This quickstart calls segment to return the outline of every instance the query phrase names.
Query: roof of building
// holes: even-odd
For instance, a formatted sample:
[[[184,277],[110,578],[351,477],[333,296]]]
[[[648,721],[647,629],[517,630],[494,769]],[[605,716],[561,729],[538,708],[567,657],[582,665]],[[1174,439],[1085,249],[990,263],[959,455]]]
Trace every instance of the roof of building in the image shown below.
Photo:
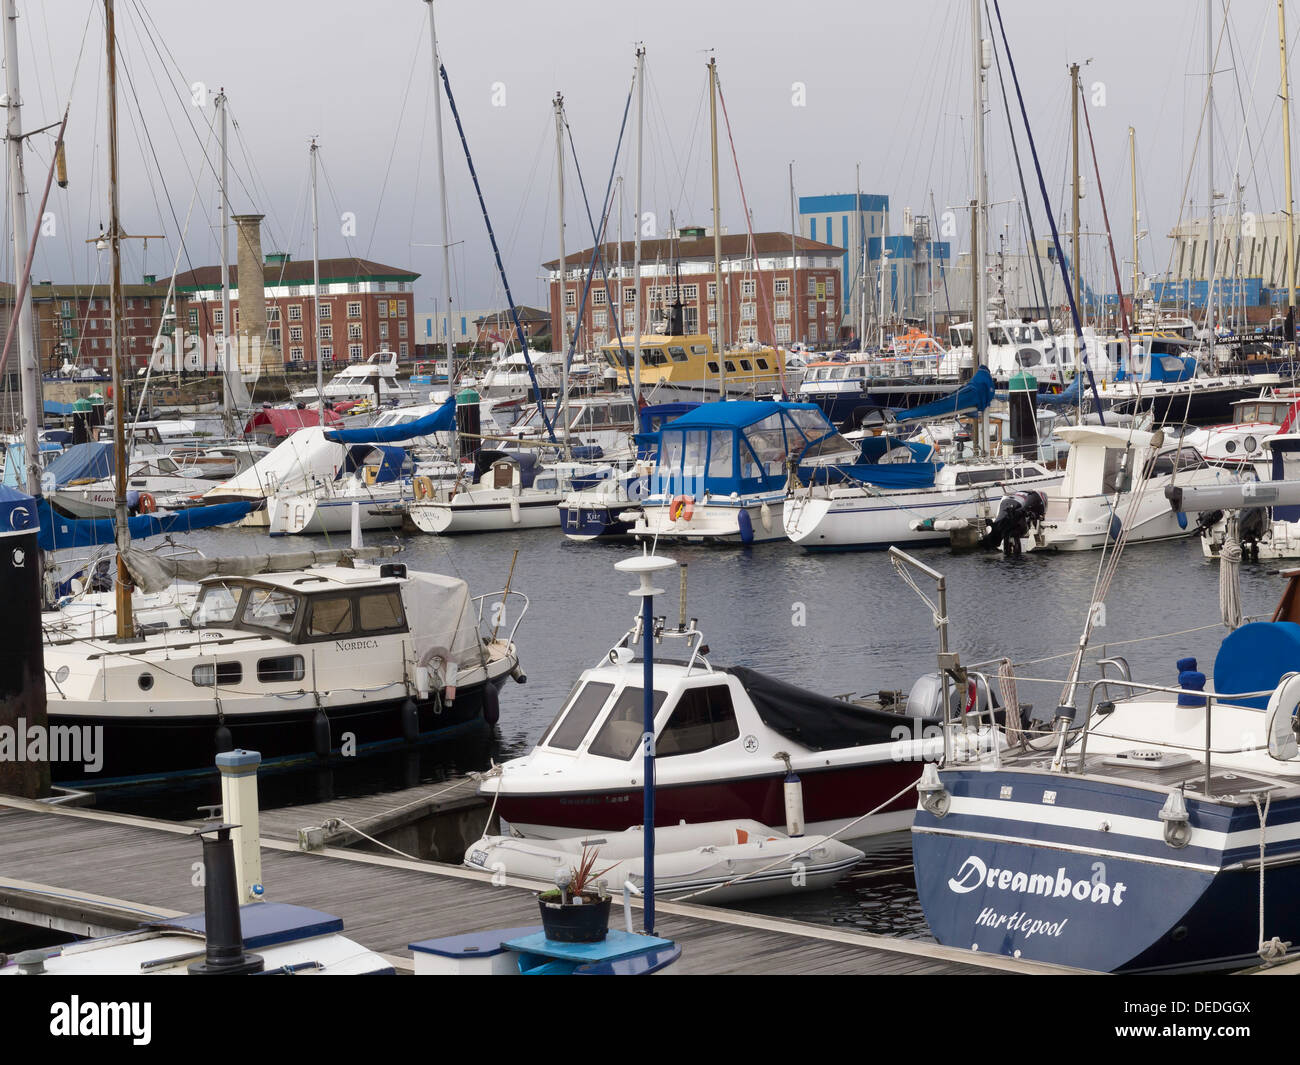
[[[675,239],[665,238],[642,240],[641,257],[643,263],[658,260],[670,263],[675,257],[684,260],[712,260],[714,255],[714,237],[710,236]],[[725,234],[721,237],[722,259],[736,259],[756,256],[790,255],[792,239],[791,234],[779,232],[754,233],[752,250],[747,233]],[[843,249],[801,236],[793,237],[797,251],[810,254],[843,255]],[[591,261],[593,249],[589,247],[566,255],[566,268],[585,268]],[[608,265],[619,259],[619,242],[608,242],[601,245],[604,262]],[[632,261],[635,250],[634,241],[623,241],[622,246],[622,259],[626,264]],[[542,264],[545,269],[558,269],[558,258]]]
[[[545,321],[549,322],[551,317],[550,312],[534,307],[521,305],[514,308],[517,312],[521,323]],[[512,327],[513,321],[509,308],[488,313],[474,320],[474,325],[480,325],[489,321]]]
[[[413,281],[421,275],[408,269],[394,267],[366,259],[348,257],[319,260],[320,280],[322,284],[383,281]],[[266,285],[295,284],[312,284],[314,280],[314,267],[310,260],[296,261],[291,259],[283,262],[274,261],[265,263],[263,268]],[[201,267],[177,275],[176,282],[177,290],[181,292],[220,288],[221,282],[221,269],[219,265]],[[230,283],[232,290],[238,287],[238,267],[230,265]]]
[[[80,299],[87,298],[108,299],[110,295],[110,285],[107,280],[96,283],[59,283],[35,282],[29,287],[34,301],[53,299]],[[140,283],[122,285],[122,295],[127,298],[164,298],[167,293],[167,284]],[[10,282],[0,282],[0,301],[12,303],[15,293],[14,285]]]

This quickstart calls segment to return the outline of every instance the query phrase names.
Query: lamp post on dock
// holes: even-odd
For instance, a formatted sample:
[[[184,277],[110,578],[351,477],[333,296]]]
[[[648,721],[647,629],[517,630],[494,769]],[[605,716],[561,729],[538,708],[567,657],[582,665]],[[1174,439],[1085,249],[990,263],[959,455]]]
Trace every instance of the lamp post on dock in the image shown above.
[[[655,631],[653,612],[653,597],[665,591],[652,585],[653,575],[676,567],[676,561],[665,557],[653,555],[638,555],[616,563],[615,568],[621,572],[637,575],[641,585],[627,594],[642,599],[641,630],[643,645],[643,827],[644,841],[643,858],[644,932],[648,935],[654,934],[654,868],[655,846],[654,819],[655,814],[654,791],[654,714],[653,659]]]

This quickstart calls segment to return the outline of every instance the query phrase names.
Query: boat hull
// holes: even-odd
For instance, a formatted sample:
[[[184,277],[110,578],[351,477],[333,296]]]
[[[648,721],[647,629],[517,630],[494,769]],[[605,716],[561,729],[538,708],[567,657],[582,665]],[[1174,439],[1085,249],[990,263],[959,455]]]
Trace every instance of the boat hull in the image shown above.
[[[506,493],[499,499],[491,498],[480,501],[471,501],[471,493],[465,493],[448,502],[423,502],[410,505],[407,511],[411,520],[421,532],[440,535],[511,531],[522,529],[554,527],[560,525],[559,495],[517,500],[517,509]]]
[[[1258,962],[1260,872],[1247,863],[1258,857],[1259,819],[1253,806],[1186,800],[1193,832],[1190,844],[1178,850],[1165,842],[1159,813],[1168,789],[1056,774],[951,770],[941,777],[951,796],[950,811],[942,818],[918,808],[912,834],[917,890],[931,931],[943,945],[1106,972],[1163,972],[1228,970]],[[1294,941],[1300,936],[1300,914],[1291,902],[1300,888],[1300,842],[1293,838],[1300,820],[1300,798],[1274,804],[1268,818],[1270,864],[1265,895],[1264,934]]]
[[[339,533],[348,533],[352,527],[352,503],[359,503],[361,527],[363,531],[400,529],[403,519],[402,511],[393,509],[393,503],[401,502],[396,498],[387,500],[365,499],[333,499],[320,501],[312,499],[292,499],[281,503],[273,498],[267,508],[270,536]]]
[[[921,762],[888,761],[815,770],[800,770],[807,833],[832,833],[884,803],[882,810],[845,830],[844,843],[906,828],[912,818],[909,792],[891,802],[887,802],[920,776]],[[545,794],[502,791],[496,805],[502,818],[524,835],[557,838],[591,832],[620,832],[643,822],[643,791],[637,786]],[[783,832],[786,820],[784,789],[784,769],[763,775],[678,783],[658,781],[655,790],[655,826],[670,826],[716,820],[749,819]]]
[[[229,714],[219,721],[215,712],[202,715],[153,719],[144,714],[118,715],[62,714],[51,704],[49,718],[51,727],[97,728],[103,763],[96,772],[87,771],[86,762],[63,759],[51,761],[51,780],[77,786],[100,786],[125,779],[172,777],[213,770],[215,755],[223,750],[241,748],[260,752],[264,762],[310,760],[319,757],[315,706],[248,714]],[[405,742],[402,698],[325,708],[331,754],[353,754],[364,748]],[[483,721],[485,708],[497,706],[496,694],[505,679],[503,675],[470,687],[461,687],[453,704],[448,707],[435,697],[417,702],[419,736],[428,737]],[[217,733],[222,724],[229,730],[229,737]]]

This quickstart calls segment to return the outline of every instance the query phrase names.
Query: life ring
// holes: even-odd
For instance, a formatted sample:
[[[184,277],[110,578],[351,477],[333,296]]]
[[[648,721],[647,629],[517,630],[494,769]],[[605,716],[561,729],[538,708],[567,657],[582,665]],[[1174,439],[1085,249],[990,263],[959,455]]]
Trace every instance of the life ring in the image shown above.
[[[669,507],[669,516],[671,521],[683,520],[689,522],[693,516],[694,497],[687,495],[678,495],[671,499]]]
[[[966,703],[963,712],[964,715],[968,715],[976,708],[978,693],[978,685],[976,679],[971,679],[968,683],[968,694]]]
[[[414,497],[417,501],[432,497],[434,493],[431,480],[426,476],[420,476],[413,479]]]
[[[138,498],[138,512],[141,514],[149,514],[154,513],[157,509],[156,498],[147,492],[141,492]]]

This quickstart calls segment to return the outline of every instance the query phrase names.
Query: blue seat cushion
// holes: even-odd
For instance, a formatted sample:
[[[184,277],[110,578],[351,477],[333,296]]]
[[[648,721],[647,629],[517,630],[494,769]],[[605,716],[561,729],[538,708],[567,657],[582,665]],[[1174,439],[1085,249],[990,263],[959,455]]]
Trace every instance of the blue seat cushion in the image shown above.
[[[1284,674],[1300,671],[1300,625],[1293,622],[1257,622],[1242,626],[1227,636],[1221,645],[1214,664],[1214,686],[1216,694],[1225,695],[1274,689]],[[1264,710],[1268,702],[1267,695],[1232,701]]]

